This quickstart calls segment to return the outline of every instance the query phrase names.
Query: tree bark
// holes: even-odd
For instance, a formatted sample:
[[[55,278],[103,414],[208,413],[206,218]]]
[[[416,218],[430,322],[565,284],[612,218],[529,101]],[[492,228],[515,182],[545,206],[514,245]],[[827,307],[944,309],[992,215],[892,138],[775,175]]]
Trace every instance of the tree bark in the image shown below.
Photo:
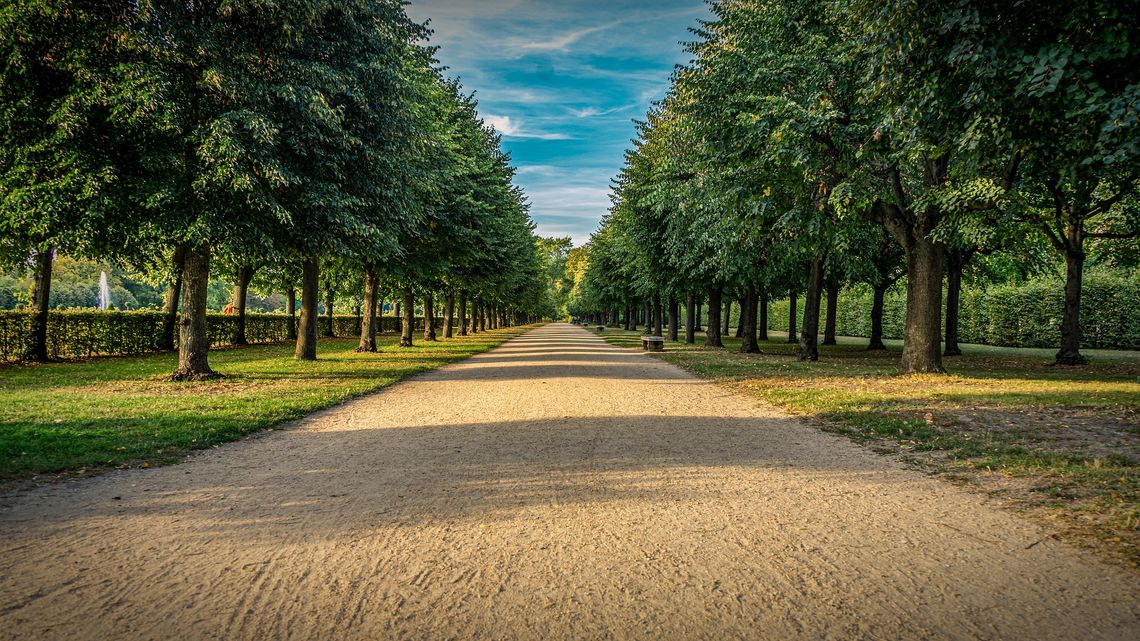
[[[426,342],[432,342],[437,340],[436,335],[436,329],[434,323],[435,319],[434,300],[434,296],[432,292],[428,291],[423,295],[424,311],[424,319],[423,340]]]
[[[826,284],[827,300],[824,333],[823,345],[836,345],[837,302],[840,289],[839,283],[834,281]]]
[[[907,307],[900,370],[901,374],[924,373],[944,373],[941,348],[942,334],[942,281],[944,270],[945,248],[941,243],[931,238],[930,233],[944,217],[939,210],[929,208],[920,216],[906,209],[907,198],[897,171],[892,170],[895,195],[895,204],[877,201],[871,211],[871,217],[881,223],[904,250],[907,269]],[[943,184],[948,178],[948,156],[927,159],[926,168],[928,188]]]
[[[794,343],[798,342],[796,336],[797,326],[797,297],[796,292],[792,291],[789,296],[789,325],[787,341],[789,343]]]
[[[875,284],[873,287],[873,303],[871,311],[871,334],[867,350],[886,350],[886,346],[883,342],[883,313],[885,293],[887,289],[887,284]]]
[[[231,305],[237,318],[237,327],[233,341],[234,345],[247,345],[246,328],[246,312],[248,287],[256,270],[252,267],[242,265],[237,268],[231,300]]]
[[[487,317],[488,307],[486,301],[479,301],[479,330],[483,332],[487,332]]]
[[[818,342],[820,307],[823,284],[823,259],[819,255],[811,259],[808,286],[805,294],[802,327],[797,354],[798,361],[819,361]]]
[[[685,330],[685,344],[695,344],[696,313],[695,294],[690,292],[687,296]]]
[[[180,312],[179,359],[178,367],[172,376],[173,380],[199,380],[218,376],[208,364],[208,352],[210,344],[207,321],[207,299],[209,279],[210,247],[205,242],[201,246],[187,250],[183,274],[183,299]]]
[[[401,338],[399,344],[400,347],[413,347],[414,315],[414,296],[411,287],[405,287],[403,291],[403,313],[401,325]]]
[[[968,258],[966,253],[960,250],[951,250],[946,252],[947,271],[946,275],[947,285],[946,291],[945,334],[944,356],[956,356],[962,353],[958,343],[959,337],[959,316],[961,283],[963,271]]]
[[[741,353],[761,353],[757,340],[757,293],[754,286],[748,286],[741,304]]]
[[[286,288],[286,311],[289,317],[287,332],[287,340],[296,340],[297,336],[296,315],[296,292],[294,287],[291,285]]]
[[[316,360],[317,356],[319,275],[319,261],[314,257],[305,257],[302,262],[301,308],[296,341],[295,354],[295,359],[311,361]]]
[[[731,324],[730,320],[732,307],[732,302],[731,298],[724,300],[724,307],[723,326],[721,332],[721,337],[729,335],[731,328]]]
[[[769,340],[768,335],[768,295],[766,289],[762,289],[759,294],[758,311],[758,339],[764,341]]]
[[[31,330],[29,347],[26,356],[28,360],[47,362],[49,358],[47,339],[47,334],[50,311],[50,296],[54,249],[50,246],[36,251],[35,262],[35,272],[32,296],[33,320]]]
[[[941,309],[944,250],[942,245],[924,236],[914,237],[905,249],[907,256],[907,312],[903,351],[899,370],[904,374],[937,372],[944,373],[941,357]]]
[[[373,263],[369,262],[365,265],[365,285],[360,340],[356,352],[376,352],[377,317],[377,306],[379,279],[379,275]]]
[[[721,302],[722,291],[718,288],[710,288],[708,294],[709,298],[708,303],[708,324],[705,343],[705,347],[723,347],[720,330],[721,326],[721,320],[720,316],[722,311]]]
[[[703,297],[698,297],[696,301],[696,306],[694,330],[700,332],[704,331],[701,322],[704,317],[703,314],[703,303],[704,305]]]
[[[453,330],[455,299],[455,294],[449,290],[445,296],[443,338],[452,338],[454,335]]]
[[[467,326],[468,320],[468,295],[467,290],[461,288],[459,296],[459,336],[468,336],[468,330]]]
[[[653,309],[653,336],[663,336],[663,312],[661,300],[659,294],[654,294],[652,301]]]
[[[164,319],[163,330],[158,346],[160,350],[173,350],[175,346],[175,329],[178,323],[178,316],[179,302],[181,297],[183,273],[187,249],[186,244],[180,244],[174,248],[171,264],[173,273],[167,290],[164,297]]]
[[[749,305],[743,297],[739,302],[740,308],[741,309],[737,324],[735,336],[737,338],[743,338],[745,327],[744,308]]]
[[[326,327],[323,335],[326,337],[335,337],[334,320],[334,290],[331,281],[326,288],[325,305],[326,309],[327,321]]]
[[[1080,352],[1080,344],[1082,337],[1082,329],[1080,323],[1080,306],[1083,275],[1083,264],[1084,260],[1082,230],[1070,224],[1066,240],[1069,248],[1065,251],[1066,271],[1065,299],[1061,330],[1061,344],[1054,363],[1061,365],[1086,365],[1087,361]]]
[[[677,342],[679,334],[679,302],[674,295],[668,298],[669,321],[668,330],[668,340]]]

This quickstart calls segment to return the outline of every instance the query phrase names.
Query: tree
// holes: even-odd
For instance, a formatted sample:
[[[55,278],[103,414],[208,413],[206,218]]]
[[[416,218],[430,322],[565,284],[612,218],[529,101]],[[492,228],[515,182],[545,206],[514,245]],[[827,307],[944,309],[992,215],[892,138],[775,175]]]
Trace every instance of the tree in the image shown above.
[[[114,157],[121,147],[102,107],[103,72],[121,59],[122,22],[130,10],[130,3],[111,2],[101,3],[66,0],[38,0],[11,4],[0,11],[0,48],[6,61],[0,72],[0,265],[33,264],[35,279],[31,303],[34,311],[28,358],[47,361],[47,323],[50,304],[52,263],[57,250],[64,249],[78,255],[93,255],[112,246],[111,232],[123,229],[108,216],[122,206],[120,190],[115,189]]]

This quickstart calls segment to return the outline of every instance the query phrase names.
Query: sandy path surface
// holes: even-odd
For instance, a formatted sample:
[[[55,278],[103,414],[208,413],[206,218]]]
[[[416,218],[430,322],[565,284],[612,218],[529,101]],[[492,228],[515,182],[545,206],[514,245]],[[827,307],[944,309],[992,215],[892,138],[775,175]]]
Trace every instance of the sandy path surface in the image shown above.
[[[963,491],[912,471],[659,361],[609,346],[579,328],[551,324],[484,354],[302,420],[294,428],[215,449],[174,467],[120,472],[0,499],[0,639],[21,639],[1105,639],[1140,639],[1140,579],[1048,538],[1042,530]]]

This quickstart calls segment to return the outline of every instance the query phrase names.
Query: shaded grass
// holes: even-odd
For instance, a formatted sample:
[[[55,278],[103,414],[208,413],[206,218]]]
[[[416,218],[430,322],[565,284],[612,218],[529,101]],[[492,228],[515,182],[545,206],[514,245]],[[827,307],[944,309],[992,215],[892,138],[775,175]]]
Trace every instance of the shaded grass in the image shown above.
[[[930,472],[977,486],[1042,517],[1079,540],[1092,542],[1126,565],[1140,567],[1140,379],[1140,352],[1096,352],[1094,365],[1076,368],[1051,366],[1048,351],[966,345],[963,356],[944,359],[950,375],[898,376],[897,368],[900,346],[895,341],[887,352],[867,352],[865,339],[840,339],[840,345],[821,347],[820,362],[795,361],[795,345],[779,339],[760,343],[764,354],[739,354],[740,339],[725,338],[725,349],[701,348],[702,334],[695,345],[669,342],[659,357],[705,378],[721,381],[807,419],[815,425],[903,459]],[[625,347],[640,347],[640,334],[607,329],[606,341]]]
[[[529,326],[492,331],[399,349],[397,335],[378,335],[378,353],[354,353],[357,339],[321,339],[316,362],[294,361],[292,343],[211,351],[211,366],[227,376],[223,379],[200,382],[173,382],[165,379],[175,368],[177,354],[162,354],[43,365],[0,366],[0,479],[18,479],[46,473],[85,473],[109,467],[150,466],[178,461],[190,451],[216,445],[376,390],[420,372],[460,360],[489,349],[527,330]]]

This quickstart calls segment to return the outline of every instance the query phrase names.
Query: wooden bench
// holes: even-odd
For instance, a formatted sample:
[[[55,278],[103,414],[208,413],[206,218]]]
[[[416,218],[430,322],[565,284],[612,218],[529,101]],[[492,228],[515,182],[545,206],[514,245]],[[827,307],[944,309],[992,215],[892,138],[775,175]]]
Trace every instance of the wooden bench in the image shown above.
[[[595,330],[599,333],[603,333],[605,329],[605,325],[597,325]]]
[[[642,336],[642,344],[643,350],[650,351],[663,351],[664,345],[664,338],[661,336]]]

